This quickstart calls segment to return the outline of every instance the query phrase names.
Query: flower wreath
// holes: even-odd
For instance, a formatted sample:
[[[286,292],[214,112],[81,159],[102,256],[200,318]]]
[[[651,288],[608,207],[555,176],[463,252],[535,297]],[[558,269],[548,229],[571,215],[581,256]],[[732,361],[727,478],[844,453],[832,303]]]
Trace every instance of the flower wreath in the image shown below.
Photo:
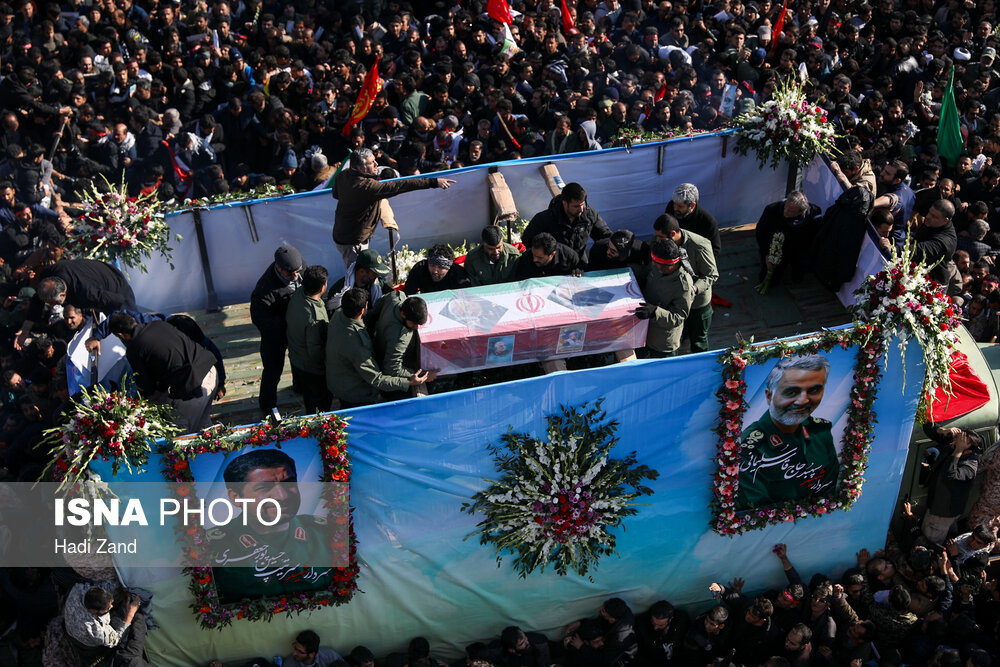
[[[247,447],[276,446],[294,438],[314,436],[318,439],[324,470],[321,482],[349,483],[351,474],[350,461],[347,452],[346,419],[332,414],[324,416],[287,420],[278,424],[268,423],[240,429],[219,426],[205,431],[189,440],[173,444],[163,453],[164,474],[168,482],[180,483],[175,492],[179,500],[191,494],[194,481],[189,462],[198,454],[236,451]],[[192,607],[203,628],[221,628],[237,620],[269,620],[272,615],[283,612],[289,615],[330,605],[341,605],[350,601],[357,587],[359,568],[356,556],[356,541],[352,515],[349,521],[349,563],[347,567],[335,568],[333,581],[327,589],[289,594],[278,598],[265,598],[224,605],[219,600],[210,567],[186,567],[185,572],[191,575],[190,589],[194,597]],[[185,554],[195,560],[203,556],[208,537],[201,526],[185,527],[181,524],[176,531],[183,542]],[[325,496],[327,508],[331,507],[338,499]],[[334,550],[343,549],[343,543],[333,542]]]
[[[621,526],[625,518],[637,514],[637,498],[654,493],[644,482],[658,478],[658,472],[638,463],[635,452],[616,460],[608,456],[618,442],[616,420],[608,421],[600,400],[577,407],[561,406],[561,413],[547,416],[547,438],[543,440],[511,429],[488,447],[501,476],[461,507],[464,512],[484,515],[474,531],[466,539],[479,536],[480,544],[494,546],[499,565],[504,556],[511,555],[516,572],[523,578],[537,569],[542,572],[551,564],[558,575],[565,576],[571,569],[583,576],[605,556],[615,554],[616,538],[611,529]]]
[[[827,331],[803,341],[783,342],[755,346],[747,340],[721,354],[723,383],[717,393],[721,405],[719,426],[715,429],[719,436],[716,459],[717,467],[713,477],[712,528],[721,535],[731,536],[773,524],[811,516],[820,516],[837,509],[849,509],[860,496],[876,419],[873,407],[882,373],[878,361],[885,351],[885,340],[869,325],[862,323],[850,330]],[[838,346],[845,349],[852,345],[858,346],[854,375],[840,455],[840,483],[834,495],[799,501],[790,501],[737,513],[735,508],[739,485],[742,423],[746,408],[744,370],[749,364],[761,364],[772,358],[827,352]]]

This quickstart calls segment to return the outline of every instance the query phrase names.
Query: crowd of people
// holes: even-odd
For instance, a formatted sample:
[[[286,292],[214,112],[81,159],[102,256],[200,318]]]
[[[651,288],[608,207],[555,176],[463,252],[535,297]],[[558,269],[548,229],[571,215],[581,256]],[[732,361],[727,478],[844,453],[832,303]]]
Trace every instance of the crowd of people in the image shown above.
[[[888,249],[910,238],[958,304],[976,341],[997,342],[1000,318],[1000,89],[995,0],[792,0],[786,7],[771,0],[572,0],[510,1],[511,24],[484,0],[332,2],[320,0],[67,0],[63,2],[0,1],[0,319],[3,383],[0,439],[4,479],[35,480],[47,461],[41,435],[68,402],[65,349],[92,312],[110,317],[86,345],[97,355],[102,334],[118,335],[148,397],[174,402],[190,430],[207,425],[212,401],[225,392],[225,369],[219,351],[191,319],[137,312],[129,283],[114,266],[63,255],[84,188],[117,182],[166,202],[239,193],[270,183],[304,191],[331,187],[338,206],[332,235],[348,271],[338,282],[289,245],[280,247],[252,293],[250,314],[261,335],[260,412],[271,415],[286,354],[309,412],[399,398],[435,379],[415,358],[417,335],[428,313],[420,293],[623,266],[635,269],[646,301],[634,314],[651,322],[645,356],[670,356],[688,339],[691,351],[707,351],[722,240],[715,220],[693,184],[679,184],[659,218],[613,232],[587,200],[585,187],[572,182],[531,220],[519,249],[492,225],[461,263],[444,243],[433,246],[396,291],[384,258],[367,246],[374,228],[391,217],[386,198],[420,188],[446,189],[454,182],[431,172],[522,157],[600,150],[622,132],[678,133],[719,128],[735,115],[769,100],[782,81],[797,80],[843,135],[832,170],[845,187],[866,191],[864,212]],[[710,589],[720,604],[693,618],[664,600],[637,615],[618,597],[607,600],[596,617],[573,624],[558,642],[511,626],[496,640],[470,646],[460,665],[475,667],[659,667],[667,665],[989,665],[996,654],[1000,592],[985,563],[996,542],[998,455],[969,433],[934,432],[943,453],[928,465],[932,501],[922,522],[903,506],[911,530],[872,555],[862,549],[843,577],[801,579],[781,544],[775,548],[789,585],[754,597],[744,596],[742,579]],[[3,610],[18,621],[13,639],[23,665],[44,645],[46,624],[67,600],[66,628],[79,652],[141,666],[144,622],[139,600],[32,568],[2,572]],[[796,281],[813,268],[807,259],[821,229],[819,208],[794,191],[780,202],[764,202],[757,229],[762,276]],[[372,653],[360,646],[342,659],[313,633],[301,633],[285,665],[374,665]],[[964,152],[952,159],[937,150],[938,125],[952,72]],[[437,667],[426,640],[416,639],[407,655],[388,656],[389,666]],[[350,120],[367,75],[376,65],[383,83],[363,119]],[[955,534],[978,469],[989,482],[963,533]],[[769,259],[770,242],[779,230],[790,245],[782,263]]]
[[[773,549],[787,582],[778,588],[744,593],[754,585],[736,575],[728,584],[713,582],[708,589],[715,603],[701,614],[690,614],[665,599],[654,602],[637,614],[625,599],[615,597],[605,600],[594,616],[571,623],[555,638],[509,625],[496,636],[469,644],[451,667],[752,667],[841,667],[923,665],[938,667],[990,667],[1000,652],[1000,586],[995,572],[988,574],[987,557],[998,541],[994,530],[983,524],[937,544],[916,530],[872,554],[863,547],[837,578],[817,572],[805,580],[791,562],[786,545],[777,543]],[[123,597],[118,607],[108,585],[76,584],[68,594],[65,628],[66,640],[89,647],[91,657],[119,646],[116,664],[141,666],[145,625],[138,597]],[[410,640],[407,651],[379,657],[362,645],[343,655],[321,644],[319,633],[308,629],[294,637],[292,655],[282,658],[255,657],[228,667],[376,667],[445,667],[449,664],[433,657],[429,641],[421,636]],[[54,606],[56,587],[36,588],[35,611],[50,595]],[[209,667],[226,667],[219,660],[212,660]]]

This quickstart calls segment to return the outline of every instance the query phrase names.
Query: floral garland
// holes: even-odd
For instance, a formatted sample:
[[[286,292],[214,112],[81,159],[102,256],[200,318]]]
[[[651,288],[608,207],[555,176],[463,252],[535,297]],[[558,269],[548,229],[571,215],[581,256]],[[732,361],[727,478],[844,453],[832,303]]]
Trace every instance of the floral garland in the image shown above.
[[[201,198],[184,200],[173,205],[164,207],[166,212],[178,212],[190,210],[196,208],[202,208],[222,204],[285,196],[296,192],[292,187],[279,185],[262,185],[247,191],[236,191],[218,194]]]
[[[829,331],[795,344],[779,343],[757,346],[745,341],[721,355],[723,383],[717,393],[721,405],[719,426],[715,429],[719,436],[716,458],[717,468],[713,476],[712,528],[721,535],[732,536],[770,524],[793,521],[810,516],[821,516],[837,509],[849,509],[860,496],[876,419],[873,408],[881,375],[879,360],[885,349],[885,340],[876,328],[860,322],[851,331]],[[838,346],[845,349],[856,344],[858,349],[840,456],[839,486],[834,495],[799,501],[791,501],[737,513],[735,508],[739,487],[739,475],[741,459],[741,436],[746,408],[744,370],[750,364],[760,364],[772,358],[827,352]]]
[[[480,536],[480,543],[494,545],[499,564],[505,554],[514,553],[514,568],[522,578],[551,564],[559,575],[566,575],[571,569],[584,576],[603,556],[615,554],[616,538],[611,529],[621,525],[625,517],[637,514],[636,498],[654,493],[642,482],[658,478],[658,473],[644,465],[638,465],[635,452],[621,459],[609,459],[609,454],[619,440],[615,437],[618,421],[608,421],[599,401],[588,410],[586,404],[578,408],[562,407],[561,414],[547,416],[547,439],[543,441],[511,429],[489,448],[502,478],[473,496],[473,502],[463,504],[462,510],[470,514],[484,514],[478,530],[466,537]]]
[[[740,155],[754,153],[762,168],[769,163],[772,169],[777,168],[778,164],[786,160],[794,165],[805,165],[818,155],[832,155],[836,149],[834,143],[837,136],[834,126],[828,122],[826,111],[807,100],[803,84],[794,80],[789,80],[780,84],[774,92],[773,97],[762,105],[746,112],[734,119],[734,125],[738,130],[738,137],[735,148]]]
[[[142,473],[151,449],[150,443],[158,439],[170,437],[180,431],[173,423],[173,412],[171,406],[154,404],[148,401],[117,392],[110,392],[99,385],[93,388],[82,388],[80,397],[72,399],[66,422],[62,425],[45,431],[43,442],[51,443],[50,460],[40,479],[59,481],[61,490],[67,484],[73,486],[90,477],[89,466],[97,458],[111,462],[113,476],[124,466],[131,472]]]
[[[648,131],[632,126],[622,128],[611,138],[610,147],[623,147],[627,149],[639,144],[652,143],[673,139],[689,137],[717,132],[720,130],[678,130]]]
[[[876,336],[898,336],[901,356],[905,354],[905,348],[910,338],[915,338],[923,350],[925,370],[918,418],[922,420],[928,413],[929,399],[939,387],[946,393],[951,394],[951,358],[957,344],[960,311],[953,306],[943,287],[930,277],[928,272],[935,267],[916,261],[913,243],[908,242],[899,250],[893,247],[888,265],[881,271],[868,277],[855,292],[856,304],[850,308],[855,320],[870,323]]]
[[[159,210],[160,205],[155,194],[145,194],[135,198],[128,195],[127,187],[124,183],[113,185],[104,178],[108,191],[103,193],[91,183],[81,194],[82,213],[75,224],[74,232],[67,237],[66,248],[71,255],[112,263],[118,261],[124,266],[147,272],[146,261],[157,251],[169,264],[171,259],[170,242],[170,229]]]
[[[286,420],[279,424],[267,423],[240,429],[218,426],[203,432],[189,440],[172,444],[163,454],[164,474],[168,482],[179,483],[176,492],[181,498],[192,493],[193,476],[190,469],[190,461],[199,454],[235,451],[249,447],[274,446],[295,438],[312,436],[317,438],[324,467],[322,482],[349,483],[351,475],[350,459],[347,452],[346,419],[330,413],[325,416]],[[330,605],[340,605],[349,602],[357,588],[359,565],[356,558],[356,542],[352,516],[349,522],[349,566],[335,569],[334,580],[327,589],[288,594],[279,598],[261,598],[223,606],[218,598],[210,567],[189,567],[184,569],[191,576],[190,589],[194,597],[192,607],[202,627],[209,629],[221,629],[236,620],[270,620],[272,615],[284,612],[288,616]],[[195,561],[203,558],[208,538],[203,528],[178,526],[178,535],[184,543],[185,554]],[[326,496],[327,508],[343,500]],[[342,550],[345,544],[332,543],[333,548]]]

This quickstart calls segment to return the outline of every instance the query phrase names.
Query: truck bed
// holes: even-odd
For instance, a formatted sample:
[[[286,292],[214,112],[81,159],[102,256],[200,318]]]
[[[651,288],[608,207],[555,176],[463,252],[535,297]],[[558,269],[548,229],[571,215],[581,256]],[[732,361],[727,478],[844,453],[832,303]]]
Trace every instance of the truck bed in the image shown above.
[[[761,341],[811,332],[849,322],[850,318],[835,296],[810,276],[795,284],[788,275],[766,295],[759,295],[754,289],[759,271],[759,261],[754,234],[754,224],[722,229],[722,253],[720,259],[720,277],[715,286],[715,294],[731,303],[730,307],[716,307],[709,340],[713,348],[721,349],[732,345],[741,337]],[[224,355],[228,377],[226,397],[216,405],[213,417],[216,421],[233,425],[258,422],[256,395],[261,366],[258,351],[259,334],[250,321],[248,303],[226,306],[219,312],[198,311],[190,313],[219,347]],[[278,392],[279,411],[284,415],[303,414],[304,406],[300,397],[291,391],[291,368],[286,364]],[[521,366],[521,377],[539,374],[539,370],[531,366]],[[685,342],[681,352],[687,351]]]

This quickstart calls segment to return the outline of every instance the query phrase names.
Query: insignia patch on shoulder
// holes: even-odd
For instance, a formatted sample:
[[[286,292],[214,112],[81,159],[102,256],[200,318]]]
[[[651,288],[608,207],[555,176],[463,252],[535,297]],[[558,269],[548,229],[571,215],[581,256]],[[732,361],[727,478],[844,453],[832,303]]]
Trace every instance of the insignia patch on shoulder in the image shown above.
[[[257,542],[255,538],[248,534],[242,534],[239,538],[239,542],[245,547],[249,548],[257,545]]]
[[[306,531],[301,525],[295,528],[293,536],[295,540],[304,542],[307,538],[306,537]]]
[[[207,537],[211,540],[216,540],[224,538],[226,536],[226,532],[220,528],[213,528],[206,532]]]
[[[751,447],[761,440],[764,436],[763,432],[759,430],[752,430],[746,437],[743,444],[746,446],[751,446]]]
[[[831,425],[830,421],[822,418],[818,418],[814,417],[812,419],[815,424],[822,425]]]

